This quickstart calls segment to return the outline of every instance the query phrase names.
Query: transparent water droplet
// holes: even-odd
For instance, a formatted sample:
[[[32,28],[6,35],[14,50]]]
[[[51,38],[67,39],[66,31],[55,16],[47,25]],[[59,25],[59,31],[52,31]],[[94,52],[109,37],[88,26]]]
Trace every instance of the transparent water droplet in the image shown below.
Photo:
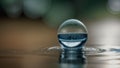
[[[58,30],[58,39],[60,44],[62,48],[83,48],[85,43],[86,43],[87,39],[87,35],[88,33],[86,27],[81,21],[74,19],[71,19],[67,20],[61,24]]]

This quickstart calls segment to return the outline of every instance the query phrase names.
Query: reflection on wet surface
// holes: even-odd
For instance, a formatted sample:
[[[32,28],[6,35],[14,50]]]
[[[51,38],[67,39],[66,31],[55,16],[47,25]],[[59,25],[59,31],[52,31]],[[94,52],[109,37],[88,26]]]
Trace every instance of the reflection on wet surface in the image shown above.
[[[42,67],[46,68],[50,67],[61,68],[89,68],[93,67],[94,68],[98,68],[105,67],[103,68],[109,67],[109,68],[115,67],[119,67],[120,62],[119,61],[120,57],[119,53],[120,53],[119,51],[120,49],[111,49],[108,51],[104,51],[98,52],[98,49],[92,48],[86,48],[86,52],[84,53],[79,52],[75,53],[65,53],[61,51],[59,47],[52,47],[52,49],[50,48],[43,48],[40,50],[31,51],[21,50],[6,50],[0,51],[0,58],[1,64],[0,62],[1,67],[6,67],[10,66],[8,67],[21,68],[38,68]],[[17,65],[14,65],[15,64]],[[6,66],[7,65],[9,66]],[[112,64],[112,67],[111,66]],[[100,67],[97,67],[98,66]]]
[[[86,63],[86,57],[83,51],[79,52],[78,51],[80,50],[73,51],[72,49],[72,52],[69,50],[70,51],[66,50],[60,53],[59,62],[60,68],[67,68],[65,67],[70,68],[84,68],[84,66]]]

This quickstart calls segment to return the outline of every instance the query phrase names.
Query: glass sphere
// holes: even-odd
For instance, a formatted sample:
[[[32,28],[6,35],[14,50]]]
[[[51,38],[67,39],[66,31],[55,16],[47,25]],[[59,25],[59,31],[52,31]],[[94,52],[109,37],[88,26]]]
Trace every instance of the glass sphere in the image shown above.
[[[70,19],[68,20],[67,20],[61,24],[58,30],[58,39],[60,44],[62,48],[83,48],[84,45],[87,39],[87,35],[88,33],[86,27],[81,21],[74,19]]]

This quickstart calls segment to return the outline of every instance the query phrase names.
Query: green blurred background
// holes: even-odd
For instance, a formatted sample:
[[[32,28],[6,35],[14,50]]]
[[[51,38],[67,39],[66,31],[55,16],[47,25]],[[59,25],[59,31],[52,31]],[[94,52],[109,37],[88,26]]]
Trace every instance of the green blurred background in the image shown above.
[[[45,21],[45,23],[49,25],[50,26],[55,27],[59,25],[65,20],[70,18],[74,18],[82,20],[82,21],[91,20],[99,19],[105,17],[113,16],[120,17],[119,12],[120,14],[120,1],[118,0],[98,0],[100,1],[94,0],[1,0],[0,3],[0,16],[1,18],[5,17],[14,18],[21,18],[23,17],[31,19],[41,19]]]

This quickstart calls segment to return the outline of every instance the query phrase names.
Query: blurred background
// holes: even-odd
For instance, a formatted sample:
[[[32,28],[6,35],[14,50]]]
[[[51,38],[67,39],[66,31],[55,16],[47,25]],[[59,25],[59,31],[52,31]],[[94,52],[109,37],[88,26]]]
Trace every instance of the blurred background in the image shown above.
[[[120,35],[120,0],[0,0],[0,49],[20,49],[29,50],[27,51],[38,49],[42,47],[60,46],[59,45],[57,38],[57,30],[59,25],[66,20],[72,18],[77,19],[83,22],[86,26],[88,30],[88,41],[86,45],[88,47],[95,47],[108,49],[109,48],[119,48],[120,40],[119,41]],[[30,57],[22,57],[22,61],[21,59],[17,60],[16,59],[12,60],[7,60],[3,61],[3,56],[1,59],[0,65],[4,64],[3,65],[4,68],[7,67],[6,64],[9,66],[19,68],[17,67],[21,68],[25,67],[26,68],[32,68],[39,62],[41,66],[38,66],[38,68],[42,66],[43,68],[44,66],[44,64],[47,63],[49,63],[51,59],[50,58],[48,59],[47,57],[46,62],[45,61],[45,59],[39,57],[40,61],[38,61],[38,56]],[[95,68],[95,67],[91,65],[91,67]],[[106,68],[107,68],[107,66],[102,66]],[[115,60],[111,62],[116,62]],[[52,60],[56,60],[54,59],[52,59]],[[105,62],[106,64],[108,63],[106,62]],[[16,64],[16,66],[13,65]],[[12,63],[10,62],[13,61]],[[110,66],[108,67],[109,68],[110,68]],[[33,67],[32,66],[33,63]]]
[[[88,43],[89,44],[119,44],[119,40],[116,40],[116,38],[119,38],[119,33],[120,33],[119,29],[120,23],[119,19],[120,17],[120,0],[99,0],[101,1],[93,0],[49,0],[0,0],[0,33],[1,38],[0,43],[1,47],[22,48],[27,48],[28,50],[31,49],[38,48],[41,46],[59,45],[57,39],[57,30],[59,25],[66,20],[72,18],[77,19],[81,21],[87,26],[89,34]],[[106,40],[105,38],[106,36]]]

